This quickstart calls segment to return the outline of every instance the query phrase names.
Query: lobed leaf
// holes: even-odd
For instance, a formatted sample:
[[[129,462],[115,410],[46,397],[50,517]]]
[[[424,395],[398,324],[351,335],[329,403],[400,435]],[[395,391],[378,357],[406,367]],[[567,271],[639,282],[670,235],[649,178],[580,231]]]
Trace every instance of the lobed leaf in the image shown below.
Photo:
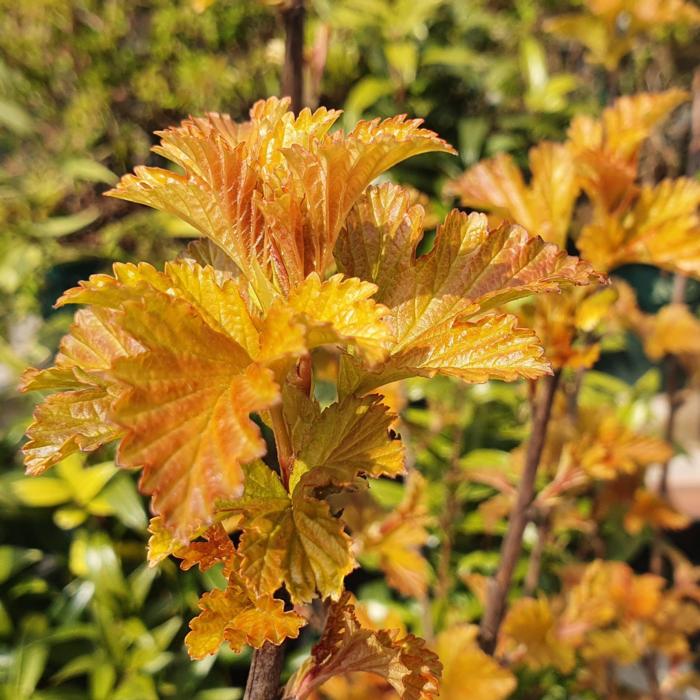
[[[245,644],[259,649],[266,642],[279,645],[287,638],[296,638],[306,621],[294,611],[285,611],[283,601],[269,596],[255,596],[234,573],[230,578],[226,590],[215,589],[202,595],[198,604],[201,611],[190,623],[190,631],[184,640],[189,654],[193,659],[201,659],[208,655],[216,653],[223,642],[227,642],[233,651],[239,652]]]
[[[312,496],[302,480],[289,497],[277,475],[259,461],[248,469],[246,483],[252,480],[243,497],[234,507],[248,514],[240,541],[239,551],[241,556],[240,574],[258,595],[271,594],[284,583],[294,603],[309,602],[319,593],[323,597],[340,595],[345,577],[355,566],[350,550],[350,540],[344,531],[342,522],[331,515],[327,503]]]
[[[368,672],[384,678],[403,700],[430,700],[437,697],[441,665],[436,655],[425,647],[424,641],[410,634],[400,638],[398,631],[363,629],[358,622],[354,607],[349,602],[349,594],[345,593],[339,601],[331,606],[322,637],[312,649],[311,657],[290,679],[285,689],[284,698],[303,700],[330,678],[336,675],[358,672]]]
[[[573,209],[580,188],[577,178],[573,153],[567,144],[559,144],[545,141],[530,150],[529,155],[532,176],[530,184],[526,184],[520,170],[509,154],[499,154],[494,158],[478,163],[446,186],[446,194],[460,197],[461,205],[492,212],[502,220],[517,223],[533,234],[539,235],[546,241],[564,247],[570,225]]]

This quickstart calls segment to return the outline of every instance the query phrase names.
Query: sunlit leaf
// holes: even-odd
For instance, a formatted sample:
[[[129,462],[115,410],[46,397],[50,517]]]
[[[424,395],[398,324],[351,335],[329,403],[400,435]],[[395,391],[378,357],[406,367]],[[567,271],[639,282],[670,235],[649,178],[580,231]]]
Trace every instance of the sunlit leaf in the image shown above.
[[[363,629],[358,622],[353,605],[349,604],[349,594],[345,594],[339,601],[331,606],[322,637],[312,650],[311,656],[292,677],[285,688],[285,698],[303,699],[332,676],[363,671],[385,678],[403,700],[430,700],[437,697],[441,665],[436,655],[425,647],[425,643],[412,635],[400,637],[397,631]]]

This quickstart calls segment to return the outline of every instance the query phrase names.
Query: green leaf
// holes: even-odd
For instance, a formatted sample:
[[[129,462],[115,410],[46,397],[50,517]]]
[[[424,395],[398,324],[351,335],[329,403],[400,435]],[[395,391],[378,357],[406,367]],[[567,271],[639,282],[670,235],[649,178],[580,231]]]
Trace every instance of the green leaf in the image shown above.
[[[101,495],[110,505],[114,514],[125,526],[138,531],[145,531],[148,520],[142,500],[136,489],[133,479],[127,473],[120,473],[113,478],[105,488]]]
[[[33,125],[32,120],[28,112],[15,103],[0,98],[0,124],[6,128],[21,136],[30,133],[33,129]]]
[[[78,213],[70,215],[52,217],[44,221],[32,224],[31,234],[43,238],[57,238],[77,232],[93,223],[100,215],[99,209],[95,206],[91,206]]]

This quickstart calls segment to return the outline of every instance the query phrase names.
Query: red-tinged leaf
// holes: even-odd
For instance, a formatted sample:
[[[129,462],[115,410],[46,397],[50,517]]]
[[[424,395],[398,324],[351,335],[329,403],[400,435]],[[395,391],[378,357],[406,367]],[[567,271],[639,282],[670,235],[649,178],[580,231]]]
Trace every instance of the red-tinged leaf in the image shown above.
[[[469,381],[484,381],[489,377],[512,379],[518,376],[536,377],[547,371],[534,336],[526,331],[518,331],[505,346],[500,357],[496,343],[483,348],[481,341],[514,330],[513,323],[502,318],[485,318],[482,313],[511,300],[534,293],[551,292],[572,285],[582,285],[600,281],[600,276],[587,264],[515,226],[502,226],[491,232],[483,215],[452,212],[438,231],[433,251],[416,259],[415,246],[421,235],[421,208],[412,205],[409,195],[396,186],[386,185],[381,188],[371,188],[356,207],[338,244],[336,254],[340,269],[351,275],[364,274],[379,287],[375,298],[390,309],[388,319],[396,340],[383,370],[362,384],[363,390],[414,374],[430,375],[439,372],[460,376]],[[485,338],[479,338],[481,325]]]
[[[312,650],[311,658],[294,674],[285,687],[284,699],[304,700],[317,688],[334,676],[357,672],[368,672],[384,678],[404,700],[432,700],[437,697],[441,665],[436,655],[425,647],[424,641],[410,634],[400,638],[398,631],[364,629],[359,625],[353,604],[349,604],[349,596],[347,592],[339,601],[331,606],[322,637]]]
[[[234,559],[236,551],[231,539],[221,523],[216,523],[205,531],[202,535],[203,540],[193,541],[184,547],[179,548],[172,553],[181,560],[180,569],[188,570],[195,566],[199,567],[200,571],[205,572],[217,564],[223,564],[223,574],[228,577],[233,571]]]
[[[255,596],[234,573],[229,580],[228,586],[225,590],[215,589],[202,595],[199,602],[201,613],[190,622],[190,631],[184,640],[191,657],[197,659],[216,653],[225,640],[236,653],[246,644],[259,649],[266,641],[279,646],[286,638],[296,638],[306,621],[294,611],[285,611],[283,601],[269,596]]]

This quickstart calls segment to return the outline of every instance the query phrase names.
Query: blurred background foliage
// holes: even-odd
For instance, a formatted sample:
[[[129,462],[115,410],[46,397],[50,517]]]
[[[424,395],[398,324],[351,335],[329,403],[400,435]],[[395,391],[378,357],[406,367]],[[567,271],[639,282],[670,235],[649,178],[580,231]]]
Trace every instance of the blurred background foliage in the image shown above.
[[[153,131],[204,111],[225,111],[240,119],[256,99],[277,93],[285,46],[277,3],[248,0],[0,0],[0,403],[0,696],[8,700],[89,698],[226,700],[239,697],[249,659],[226,652],[202,662],[189,662],[181,643],[201,588],[216,585],[218,574],[179,573],[172,562],[153,570],[144,563],[146,512],[131,474],[116,471],[108,449],[84,459],[69,458],[48,476],[30,480],[23,477],[18,450],[34,399],[16,395],[17,377],[26,366],[48,362],[71,316],[50,306],[61,291],[116,260],[160,262],[177,254],[191,230],[167,216],[100,195],[122,174],[143,163],[155,163]],[[484,157],[507,150],[525,167],[529,147],[543,138],[561,140],[572,115],[598,111],[617,94],[688,85],[700,54],[691,29],[698,17],[658,14],[652,22],[635,12],[635,2],[537,0],[316,0],[308,3],[306,103],[346,109],[343,123],[404,112],[426,119],[427,125],[458,147],[461,159],[425,156],[398,167],[392,176],[425,192],[438,218],[452,205],[440,198],[443,182]],[[466,469],[472,460],[504,465],[504,454],[522,441],[527,398],[521,388],[495,384],[466,389],[438,381],[408,386],[405,426],[415,460],[429,480],[429,504],[438,526],[446,497],[445,469]],[[493,572],[497,559],[493,538],[503,523],[487,529],[478,506],[494,493],[487,485],[462,484],[454,496],[458,505],[451,556],[461,575]],[[620,379],[593,373],[591,391],[634,413],[637,398],[658,389],[659,379],[635,346],[623,346],[605,357]],[[648,180],[679,173],[690,113],[682,108],[644,154],[642,173]],[[389,591],[380,572],[351,574],[348,584],[362,596],[397,612],[407,622],[425,626],[425,611]],[[651,311],[670,300],[671,280],[642,267],[624,271],[641,292],[642,306]],[[474,619],[481,608],[468,586],[457,581],[437,604],[437,615]],[[567,698],[565,679],[522,679],[520,697]],[[602,533],[621,558],[632,558],[649,533],[621,541],[618,532]],[[397,506],[404,494],[401,485],[388,484],[376,494],[386,508]],[[426,546],[433,569],[440,569],[438,540],[432,535]],[[691,283],[687,299],[696,305],[700,291]],[[301,638],[299,652],[311,641]]]

